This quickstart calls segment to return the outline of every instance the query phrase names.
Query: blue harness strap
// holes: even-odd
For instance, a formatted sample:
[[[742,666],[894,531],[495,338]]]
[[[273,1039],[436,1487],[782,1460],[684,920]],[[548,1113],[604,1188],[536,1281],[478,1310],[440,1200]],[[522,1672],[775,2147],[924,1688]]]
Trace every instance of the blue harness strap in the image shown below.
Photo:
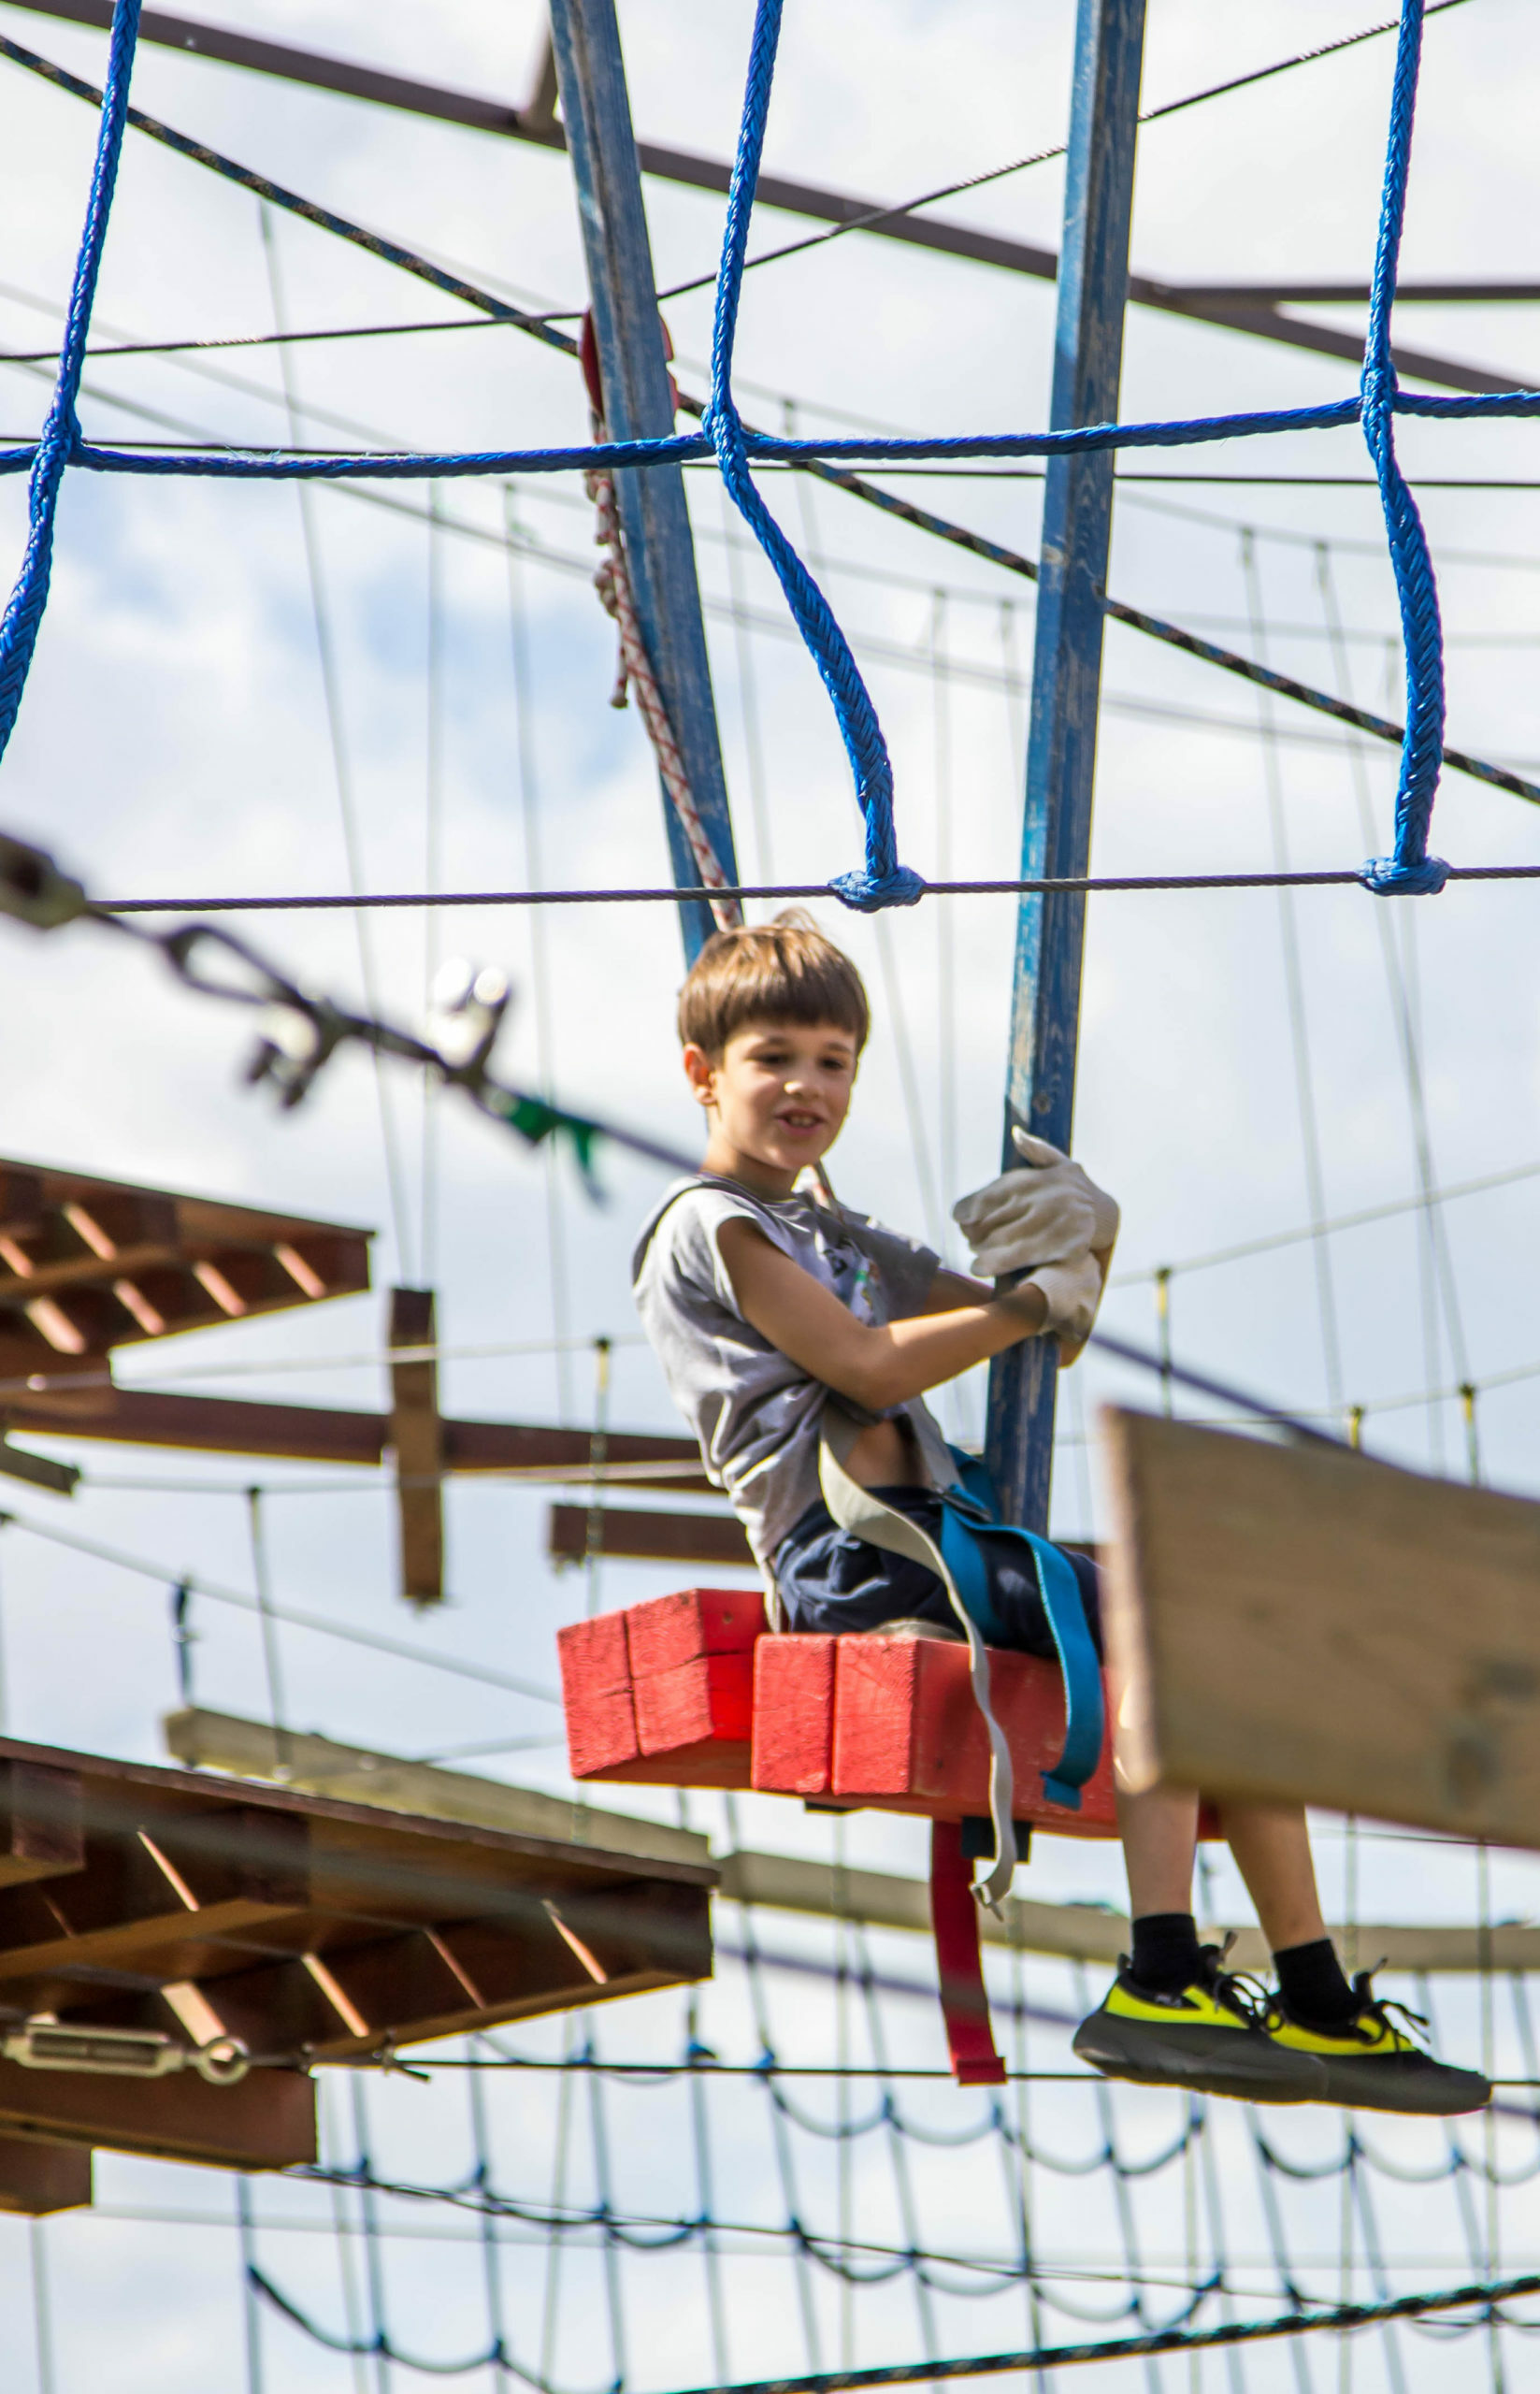
[[[1005,1645],[1007,1637],[991,1602],[987,1569],[976,1532],[986,1529],[1022,1538],[1031,1552],[1038,1587],[1058,1658],[1065,1695],[1066,1722],[1063,1748],[1056,1765],[1043,1773],[1043,1797],[1071,1810],[1080,1810],[1082,1787],[1097,1767],[1106,1730],[1101,1669],[1090,1634],[1077,1576],[1068,1557],[1047,1540],[1015,1525],[1000,1522],[993,1487],[984,1464],[953,1449],[959,1481],[943,1494],[941,1550],[965,1608],[987,1645]]]

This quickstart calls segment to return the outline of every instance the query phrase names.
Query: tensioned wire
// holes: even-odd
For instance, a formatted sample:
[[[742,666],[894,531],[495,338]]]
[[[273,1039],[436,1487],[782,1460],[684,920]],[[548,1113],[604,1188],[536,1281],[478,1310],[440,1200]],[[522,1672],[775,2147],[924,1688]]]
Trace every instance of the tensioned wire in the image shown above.
[[[482,1663],[434,1652],[382,1635],[340,1622],[297,1608],[274,1603],[267,1609],[274,1620],[417,1666],[468,1679],[529,1699],[553,1704],[561,1701],[554,1691]],[[158,1583],[163,1589],[184,1583],[194,1595],[258,1616],[264,1608],[256,1596],[225,1588],[201,1574],[187,1573],[137,1557],[122,1549],[67,1532],[8,1509],[0,1514],[0,1529],[23,1533]]]
[[[811,236],[745,261],[744,271],[813,249],[1064,156],[1067,145],[1059,144],[900,202],[881,205]],[[271,334],[86,348],[87,357],[272,345],[491,327],[471,320],[435,320],[425,322],[292,331],[281,328]],[[1144,127],[1306,65],[1321,62],[1397,30],[1393,18],[1142,112],[1137,122]],[[660,302],[715,284],[714,272],[656,294]],[[533,320],[544,324],[581,319],[583,310],[540,308]],[[1425,14],[1431,18],[1465,4],[1465,0],[1430,0]],[[58,353],[33,353],[21,362],[52,362]]]
[[[1245,530],[1256,540],[1314,546],[1318,536],[1273,526],[1238,524],[1232,519],[1134,495],[1140,483],[1153,481],[1233,483],[1243,488],[1285,480],[1288,486],[1344,486],[1376,491],[1378,486],[1369,478],[1284,477],[1119,474],[1118,485],[1129,490],[1128,503],[1179,519],[1195,521],[1225,532]],[[973,585],[937,583],[935,576],[908,575],[890,566],[876,567],[824,549],[823,561],[828,571],[928,595],[942,589],[949,602],[992,606],[1000,604],[989,591]],[[353,417],[303,399],[295,393],[293,403],[295,413],[364,435],[390,454],[398,454],[399,443]],[[179,431],[183,443],[193,438],[200,427],[95,385],[86,385],[86,395],[121,412],[137,414]],[[175,361],[180,370],[269,405],[285,403],[274,392],[242,377],[222,373],[180,355]],[[1470,553],[1440,544],[1441,562],[1446,566],[1474,565],[1540,571],[1540,559],[1502,553]],[[591,516],[589,502],[555,484],[536,483],[519,492],[521,500]],[[1416,487],[1469,490],[1537,490],[1540,483],[1462,479],[1456,483],[1418,476]],[[754,544],[706,523],[695,526],[695,540],[727,549],[730,562],[750,551]],[[426,511],[347,486],[347,496],[387,506],[425,523]],[[484,527],[446,514],[440,518],[444,530],[486,541],[497,538]],[[61,312],[51,304],[1,281],[0,296],[52,314]],[[1332,551],[1381,556],[1379,544],[1333,536],[1329,544]],[[1274,625],[1274,635],[1314,640],[1326,637],[1318,624]],[[1198,616],[1191,623],[1209,630],[1245,629],[1245,619]],[[1446,634],[1446,645],[1482,645],[1509,636]],[[31,356],[0,353],[0,363],[30,368],[45,362],[51,352]],[[1381,642],[1387,635],[1378,631],[1344,628],[1347,640]],[[130,354],[147,344],[127,343],[98,354]],[[892,428],[862,417],[849,418],[881,431]],[[832,415],[844,413],[817,401],[817,412]],[[471,319],[466,329],[482,329],[486,320]],[[785,411],[810,402],[780,400]],[[1540,635],[1513,636],[1524,642]]]
[[[428,281],[482,311],[521,326],[550,345],[571,354],[575,344],[554,328],[423,259],[276,185],[135,110],[129,120],[187,156],[257,192],[260,195]],[[1036,567],[999,545],[944,521],[828,461],[829,454],[869,454],[871,442],[812,444],[820,454],[802,457],[806,469],[877,507],[991,561],[1035,578]],[[1401,730],[1266,671],[1136,610],[1107,602],[1108,614],[1194,655],[1399,743]],[[1398,392],[1393,405],[1403,412],[1459,418],[1493,412],[1487,397],[1433,399]],[[1029,446],[1077,450],[1142,438],[1144,429],[1165,436],[1165,427],[1122,427],[1028,438]],[[98,106],[101,96],[90,86],[0,36],[0,52]],[[1529,798],[1537,794],[1517,778],[1445,748],[1444,762]],[[1360,403],[1355,398],[1320,410],[1297,411],[1291,420],[1323,424],[1356,420]],[[701,443],[685,439],[641,445],[636,454],[656,460],[698,454]],[[758,460],[788,449],[742,425],[735,435]],[[476,470],[530,469],[531,457],[523,453],[476,459]],[[411,471],[459,470],[453,460],[409,460]],[[223,460],[223,469],[241,472],[269,470],[259,458]],[[1498,396],[1497,405],[1540,408],[1540,395]],[[890,454],[914,454],[916,443],[903,440],[880,444]],[[979,441],[943,443],[948,454],[977,453]],[[1277,416],[1245,419],[1248,430],[1284,422]],[[700,403],[687,397],[681,402],[691,412],[700,411]],[[139,468],[159,469],[159,461],[144,457]],[[1219,430],[1221,419],[1207,424],[1205,438]],[[588,463],[590,452],[573,452],[572,459]],[[366,461],[369,471],[385,470],[381,461]],[[998,449],[1000,443],[986,438],[985,449]],[[118,462],[130,469],[135,462],[125,454]],[[918,446],[933,454],[937,444],[922,442]],[[25,462],[15,453],[8,453],[13,462]],[[87,450],[79,462],[92,461]]]
[[[94,901],[97,912],[109,915],[325,910],[363,907],[521,906],[630,903],[675,903],[689,891],[670,887],[552,890],[367,893],[360,897],[336,893],[239,897],[180,897]],[[1128,894],[1363,886],[1359,869],[1161,875],[1099,875],[941,881],[924,884],[921,897],[1006,896],[1039,893]],[[772,901],[828,898],[830,885],[824,883],[726,886],[715,893],[727,899]],[[1450,867],[1449,882],[1490,883],[1540,879],[1540,864]]]
[[[1034,166],[1066,157],[1069,145],[1061,143],[899,202],[871,208],[843,222],[742,261],[742,272],[826,246],[829,242],[913,213],[921,209],[988,185]],[[1262,82],[1297,68],[1320,62],[1399,30],[1399,20],[1394,18],[1139,113],[1137,123],[1141,128]],[[656,295],[662,302],[716,285],[717,269],[667,289]],[[1464,4],[1464,0],[1429,0],[1423,15],[1427,20]],[[549,312],[543,321],[557,320]]]
[[[1398,745],[1403,737],[1402,727],[1352,707],[1125,603],[1110,598],[1103,602],[1108,617],[1193,656]],[[500,319],[530,326],[532,321],[476,287],[446,278],[441,270],[321,209],[176,136],[172,143],[260,193],[266,200],[286,208],[413,272],[420,272]],[[941,518],[821,457],[803,459],[804,469],[870,504],[985,560],[1036,581],[1037,564],[1000,544]],[[1443,763],[1534,801],[1540,792],[1518,776],[1445,746]],[[574,346],[566,337],[549,331],[545,336],[568,351]],[[1424,402],[1403,396],[1406,407],[1425,412]],[[132,402],[117,403],[141,413],[154,413]],[[758,451],[763,436],[743,431]],[[700,404],[685,397],[681,404],[695,412]],[[15,49],[0,38],[0,56]]]

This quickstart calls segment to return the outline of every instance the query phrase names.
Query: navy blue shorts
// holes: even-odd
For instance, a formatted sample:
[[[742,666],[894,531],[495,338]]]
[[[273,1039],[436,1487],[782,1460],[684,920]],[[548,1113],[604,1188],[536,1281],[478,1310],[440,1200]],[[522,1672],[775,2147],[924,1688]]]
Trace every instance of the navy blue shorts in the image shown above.
[[[912,1559],[880,1549],[839,1528],[822,1500],[808,1507],[772,1557],[775,1579],[793,1633],[860,1632],[902,1619],[918,1619],[956,1628],[957,1622],[945,1588],[932,1570]],[[1029,1551],[1016,1536],[986,1529],[980,1532],[993,1610],[1005,1631],[1003,1646],[1052,1660],[1058,1656]],[[872,1490],[888,1507],[912,1518],[939,1544],[943,1502],[934,1492],[908,1485]],[[1090,1557],[1065,1550],[1080,1587],[1088,1626],[1099,1655],[1102,1651],[1098,1569]]]

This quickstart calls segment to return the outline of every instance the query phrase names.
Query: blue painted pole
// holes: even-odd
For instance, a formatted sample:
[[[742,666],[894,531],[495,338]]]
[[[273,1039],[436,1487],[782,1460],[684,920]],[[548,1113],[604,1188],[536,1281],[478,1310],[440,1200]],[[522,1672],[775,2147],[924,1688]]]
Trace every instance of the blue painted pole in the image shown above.
[[[613,0],[551,0],[553,46],[568,144],[575,178],[608,432],[613,440],[662,436],[674,430],[673,408],[632,123]],[[676,467],[616,472],[616,492],[639,621],[699,815],[727,883],[739,880],[683,474]],[[685,889],[701,886],[690,848],[665,790],[663,805],[675,886]],[[687,962],[715,927],[705,903],[683,901],[680,910]]]
[[[1050,422],[1058,429],[1113,421],[1117,415],[1145,0],[1079,0]],[[1021,869],[1022,878],[1083,875],[1087,872],[1115,460],[1107,452],[1052,459],[1045,483]],[[1071,1145],[1084,939],[1085,898],[1063,895],[1023,899],[1018,916],[1003,1147],[1004,1164],[1017,1163],[1010,1131],[1017,1124],[1066,1149]],[[1037,1339],[997,1357],[990,1374],[987,1456],[1005,1517],[1043,1533],[1047,1527],[1057,1374],[1055,1342]]]

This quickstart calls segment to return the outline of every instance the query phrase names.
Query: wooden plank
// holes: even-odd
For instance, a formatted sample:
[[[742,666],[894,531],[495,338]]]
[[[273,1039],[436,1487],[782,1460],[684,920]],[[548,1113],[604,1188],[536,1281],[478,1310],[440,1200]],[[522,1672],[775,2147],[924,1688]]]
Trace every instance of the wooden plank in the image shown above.
[[[632,1691],[639,1745],[648,1758],[672,1753],[703,1741],[730,1744],[747,1750],[752,1736],[754,1668],[751,1651],[705,1654],[669,1670],[635,1679]]]
[[[987,1813],[990,1752],[985,1725],[971,1690],[967,1647],[928,1637],[904,1639],[846,1636],[836,1641],[832,1796],[948,1818]],[[1042,1774],[1058,1760],[1064,1736],[1063,1686],[1056,1666],[1028,1654],[993,1651],[989,1657],[991,1705],[1008,1743],[1015,1771],[1015,1815],[1066,1836],[1105,1836],[1116,1833],[1110,1739],[1075,1810],[1049,1801],[1042,1793]]]
[[[282,2169],[316,2160],[315,2083],[300,2071],[258,2068],[235,2085],[212,2086],[188,2070],[152,2081],[27,2068],[0,2059],[0,2130],[8,2137],[39,2138],[46,2143],[94,2144],[160,2157],[249,2170]]]
[[[1287,1447],[1109,1407],[1102,1420],[1116,1533],[1107,1605],[1112,1652],[1136,1693],[1120,1724],[1119,1755],[1133,1785],[1201,1785],[1214,1794],[1309,1803],[1527,1847],[1540,1843],[1540,1503],[1421,1477],[1329,1445]]]
[[[569,1764],[572,1776],[578,1780],[627,1766],[640,1757],[628,1648],[624,1615],[613,1612],[563,1626],[556,1635]]]
[[[92,1440],[187,1450],[379,1467],[382,1458],[390,1416],[338,1408],[192,1396],[159,1391],[113,1389],[103,1380],[99,1387],[82,1387],[79,1398],[100,1408],[62,1426],[59,1406],[17,1393],[3,1400],[8,1426]],[[569,1478],[591,1468],[592,1444],[590,1434],[540,1425],[447,1419],[441,1422],[445,1473],[487,1473]],[[626,1471],[627,1486],[710,1493],[694,1439],[612,1431],[607,1443],[608,1469]],[[83,1377],[106,1375],[107,1358],[78,1358]],[[63,1356],[49,1359],[50,1379],[73,1361]],[[662,1467],[655,1481],[644,1476],[649,1463]],[[36,1367],[36,1349],[27,1349],[26,1369]]]
[[[443,1430],[439,1408],[437,1360],[427,1356],[391,1364],[392,1407],[386,1438],[395,1457],[400,1594],[408,1601],[422,1608],[442,1602],[444,1558],[442,1497]],[[391,1293],[389,1341],[392,1348],[436,1347],[436,1297],[431,1290],[395,1288]]]
[[[281,1751],[270,1725],[212,1711],[190,1709],[166,1716],[162,1726],[170,1752],[184,1764],[251,1779],[280,1779],[294,1790],[367,1802],[372,1807],[443,1821],[468,1824],[564,1844],[574,1841],[610,1853],[710,1867],[710,1840],[703,1835],[489,1779],[348,1746],[311,1734],[289,1733]]]
[[[583,1839],[608,1851],[708,1864],[710,1840],[698,1834],[473,1776],[295,1733],[285,1784],[326,1795],[367,1793],[371,1803],[403,1811],[518,1830],[551,1839]],[[793,1914],[859,1919],[878,1926],[928,1933],[928,1892],[924,1881],[749,1849],[721,1857],[719,1895]],[[1486,1930],[1452,1925],[1372,1923],[1332,1926],[1340,1950],[1364,1963],[1385,1956],[1389,1969],[1435,1973],[1540,1971],[1540,1928],[1502,1922]],[[983,1919],[985,1940],[1035,1953],[1113,1966],[1130,1945],[1130,1922],[1112,1908],[1041,1902],[1019,1896],[1007,1901],[1003,1922]],[[276,1777],[283,1765],[269,1725],[207,1711],[169,1715],[163,1727],[177,1759],[250,1777]],[[808,1637],[765,1638],[756,1649],[756,1667],[800,1666],[822,1651],[832,1681],[832,1639]],[[1237,1968],[1261,1971],[1270,1967],[1266,1946],[1255,1925],[1239,1925],[1231,1959]],[[827,1764],[819,1785],[772,1791],[818,1796],[828,1788]],[[784,1707],[780,1717],[789,1724],[795,1712]]]
[[[623,1617],[631,1671],[634,1678],[671,1669],[707,1654],[749,1652],[767,1631],[764,1600],[760,1589],[688,1589],[626,1608]]]
[[[557,1504],[550,1507],[547,1546],[551,1558],[559,1565],[583,1562],[591,1551],[612,1559],[663,1562],[689,1566],[758,1568],[741,1523],[733,1515],[700,1512],[672,1512],[606,1507],[593,1507]]]
[[[831,1786],[836,1637],[800,1635],[765,1637],[756,1647],[751,1777],[755,1789],[808,1797],[825,1795]]]
[[[93,2199],[93,2162],[91,2149],[0,2136],[0,2212],[36,2217],[90,2205]]]
[[[13,1761],[0,1766],[0,1889],[82,1870],[86,1858],[81,1807],[81,1787],[78,1774]]]

